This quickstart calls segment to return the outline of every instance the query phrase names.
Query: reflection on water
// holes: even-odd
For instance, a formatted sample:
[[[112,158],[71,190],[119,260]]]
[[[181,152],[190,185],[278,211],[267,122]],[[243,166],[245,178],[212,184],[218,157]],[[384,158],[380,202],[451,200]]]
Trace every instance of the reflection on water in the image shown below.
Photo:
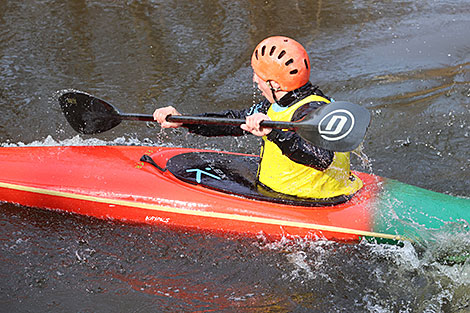
[[[426,81],[427,83],[434,82],[435,86],[420,90],[407,92],[400,94],[381,98],[386,103],[372,107],[376,109],[389,105],[406,105],[411,106],[423,102],[428,103],[434,99],[440,98],[444,96],[449,97],[458,90],[466,88],[470,91],[470,62],[466,63],[450,67],[416,70],[411,72],[382,75],[374,77],[373,80],[380,84],[385,84],[389,86],[395,84],[406,84],[407,81]]]
[[[123,123],[111,131],[90,138],[77,136],[67,124],[57,104],[55,94],[58,90],[73,88],[86,91],[114,104],[125,112],[151,113],[156,106],[173,105],[185,113],[246,108],[259,96],[253,92],[249,61],[252,50],[260,40],[270,35],[279,34],[294,37],[306,46],[312,61],[312,82],[334,99],[360,103],[372,111],[373,120],[359,158],[354,158],[356,168],[433,190],[467,197],[470,187],[469,132],[470,96],[469,15],[468,1],[323,1],[144,1],[46,0],[42,1],[0,1],[0,142],[1,146],[31,144],[125,144],[168,145],[257,153],[260,142],[254,137],[231,138],[201,138],[179,130],[159,130],[137,122]],[[1,204],[0,217],[1,300],[4,311],[143,311],[229,311],[405,312],[466,312],[470,309],[469,263],[443,264],[448,249],[467,253],[466,239],[454,234],[435,234],[448,244],[422,251],[412,246],[399,247],[362,243],[357,245],[289,240],[271,243],[229,236],[221,238],[212,234],[106,222]]]
[[[320,312],[353,310],[357,311],[386,312],[465,311],[470,305],[469,291],[470,262],[447,265],[437,260],[444,249],[437,246],[432,250],[419,251],[407,241],[401,246],[371,244],[365,241],[358,244],[348,244],[287,238],[276,242],[268,241],[261,235],[255,240],[233,235],[220,236],[206,232],[141,225],[133,225],[109,222],[65,214],[2,205],[1,221],[8,221],[0,238],[2,245],[0,249],[4,266],[0,271],[2,278],[2,306],[5,310],[17,308],[18,302],[23,309],[44,312],[69,310],[76,311],[126,311],[149,312],[172,311],[286,312],[315,310]]]

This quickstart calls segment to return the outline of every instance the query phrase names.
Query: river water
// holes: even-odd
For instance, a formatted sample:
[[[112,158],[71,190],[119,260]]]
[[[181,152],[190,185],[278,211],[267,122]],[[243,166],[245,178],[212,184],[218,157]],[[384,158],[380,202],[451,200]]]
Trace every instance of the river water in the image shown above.
[[[217,149],[253,153],[258,152],[259,142],[255,137],[210,139],[189,135],[183,130],[167,130],[137,122],[123,123],[111,131],[95,136],[78,136],[65,121],[56,101],[57,91],[70,88],[86,91],[111,102],[126,112],[151,113],[158,106],[174,105],[185,114],[245,107],[260,99],[251,82],[250,56],[256,44],[267,36],[281,34],[295,38],[307,48],[313,65],[311,80],[332,98],[360,103],[371,111],[373,120],[364,144],[365,161],[359,158],[353,158],[354,168],[433,190],[458,196],[470,197],[470,7],[467,0],[391,1],[341,0],[321,1],[122,1],[72,0],[12,1],[0,0],[0,142],[2,146],[31,145],[143,144]],[[428,251],[419,251],[409,243],[403,247],[363,243],[354,245],[320,241],[290,240],[267,242],[261,236],[256,240],[236,236],[107,221],[0,203],[0,311],[7,312],[196,312],[206,311],[239,312],[470,312],[470,264],[443,265]]]

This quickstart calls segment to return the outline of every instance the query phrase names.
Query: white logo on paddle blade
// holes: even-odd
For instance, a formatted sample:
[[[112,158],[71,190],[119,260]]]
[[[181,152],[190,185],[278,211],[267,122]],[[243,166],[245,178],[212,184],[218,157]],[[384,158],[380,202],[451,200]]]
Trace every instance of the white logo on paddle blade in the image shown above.
[[[338,109],[327,114],[320,122],[318,126],[318,131],[322,138],[329,141],[334,141],[339,140],[347,136],[351,132],[354,127],[355,121],[354,117],[352,113],[344,109]]]

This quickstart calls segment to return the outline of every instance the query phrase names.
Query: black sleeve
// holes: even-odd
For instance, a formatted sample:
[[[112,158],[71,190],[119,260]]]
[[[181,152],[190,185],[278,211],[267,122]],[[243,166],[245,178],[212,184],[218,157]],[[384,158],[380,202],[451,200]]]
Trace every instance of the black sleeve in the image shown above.
[[[297,163],[301,164],[323,171],[329,167],[333,161],[334,156],[334,152],[332,151],[317,147],[302,138],[295,131],[284,131],[276,129],[273,129],[271,133],[267,135],[267,139],[275,143],[279,147],[283,154],[293,161]],[[300,107],[294,114],[291,121],[296,121],[302,119],[308,113],[316,109],[325,103],[323,102],[311,102]]]
[[[193,124],[183,124],[183,127],[187,128],[189,132],[200,135],[209,137],[216,136],[240,136],[245,135],[250,133],[243,130],[238,126],[222,125],[215,125]],[[208,117],[230,118],[241,119],[245,119],[246,117],[255,113],[266,113],[269,106],[269,102],[264,101],[259,103],[258,103],[247,109],[239,110],[228,110],[220,112],[214,113],[205,113],[197,116]]]

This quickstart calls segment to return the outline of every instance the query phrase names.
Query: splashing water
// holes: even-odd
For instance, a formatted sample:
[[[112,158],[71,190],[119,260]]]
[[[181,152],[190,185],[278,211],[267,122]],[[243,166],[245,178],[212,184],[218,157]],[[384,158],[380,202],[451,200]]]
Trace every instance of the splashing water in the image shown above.
[[[341,303],[335,303],[332,307],[343,308],[347,302],[354,307],[363,308],[362,312],[438,312],[443,307],[452,308],[456,311],[470,307],[470,298],[467,291],[470,286],[470,261],[450,266],[439,261],[436,255],[421,253],[411,242],[404,242],[402,246],[370,243],[365,240],[355,245],[326,241],[315,241],[299,238],[283,238],[276,242],[266,242],[261,239],[256,245],[261,249],[282,253],[289,265],[283,265],[283,280],[294,286],[291,291],[303,299],[303,304],[308,307],[309,300],[315,303],[320,308],[324,302],[318,298],[330,299],[332,294],[348,294]]]
[[[155,144],[151,139],[147,138],[143,139],[131,138],[120,137],[110,141],[101,140],[96,138],[88,138],[84,139],[79,134],[71,138],[62,140],[57,140],[49,135],[45,139],[31,142],[32,143],[26,143],[20,142],[14,143],[6,142],[0,144],[1,147],[15,147],[38,146],[88,146],[111,145],[139,145],[150,146]]]
[[[364,147],[362,143],[352,152],[352,153],[358,157],[360,159],[362,167],[363,168],[370,173],[373,173],[372,162],[372,160],[366,155],[364,151]]]

